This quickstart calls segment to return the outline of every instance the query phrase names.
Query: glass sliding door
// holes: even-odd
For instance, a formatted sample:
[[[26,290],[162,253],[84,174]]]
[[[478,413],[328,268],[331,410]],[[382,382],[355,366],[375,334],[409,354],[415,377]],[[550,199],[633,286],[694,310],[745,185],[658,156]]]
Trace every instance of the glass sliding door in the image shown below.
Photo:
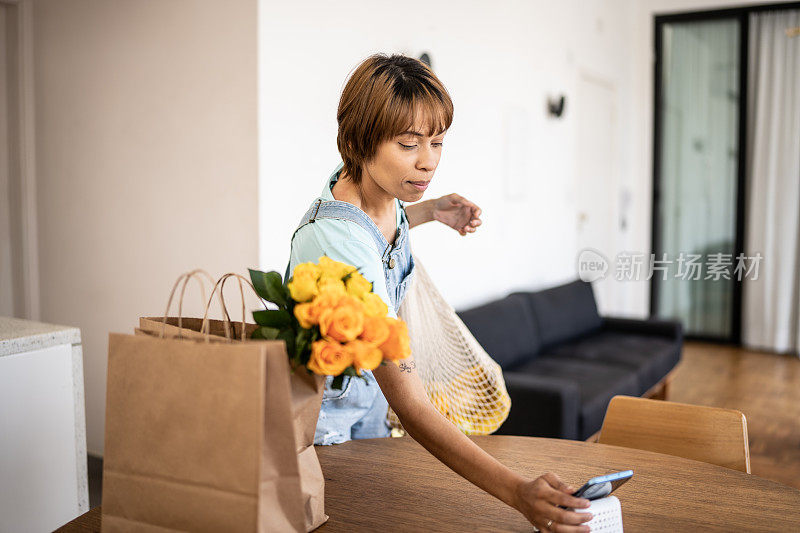
[[[687,335],[733,341],[737,288],[734,274],[740,231],[737,226],[740,174],[739,120],[741,99],[740,82],[741,23],[738,17],[657,23],[656,122],[653,239],[654,259],[651,284],[651,308],[653,316],[681,320]]]

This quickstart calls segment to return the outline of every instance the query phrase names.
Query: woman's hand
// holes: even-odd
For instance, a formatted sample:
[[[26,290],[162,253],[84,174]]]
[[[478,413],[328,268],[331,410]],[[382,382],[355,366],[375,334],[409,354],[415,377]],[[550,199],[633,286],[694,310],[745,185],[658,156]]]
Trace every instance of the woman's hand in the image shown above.
[[[475,232],[481,221],[479,217],[481,213],[481,209],[475,204],[455,193],[452,193],[434,200],[433,209],[433,219],[441,222],[451,227],[456,230],[463,236],[469,233]]]
[[[590,532],[589,526],[580,525],[592,519],[592,515],[588,513],[579,513],[558,507],[583,508],[590,506],[589,500],[571,496],[575,489],[566,485],[554,473],[547,473],[534,480],[525,482],[518,486],[516,497],[517,502],[515,506],[528,520],[542,532]]]

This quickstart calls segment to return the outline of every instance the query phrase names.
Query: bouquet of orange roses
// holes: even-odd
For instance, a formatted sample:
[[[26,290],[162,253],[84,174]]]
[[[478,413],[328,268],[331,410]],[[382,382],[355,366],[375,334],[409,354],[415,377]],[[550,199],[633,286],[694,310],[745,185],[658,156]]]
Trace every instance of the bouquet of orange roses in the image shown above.
[[[260,327],[253,331],[252,338],[285,341],[290,360],[295,365],[302,365],[315,374],[336,376],[331,386],[336,389],[341,388],[344,375],[363,377],[360,371],[373,369],[387,361],[397,363],[411,354],[407,325],[401,320],[387,316],[388,307],[379,295],[372,292],[372,284],[361,275],[356,267],[321,256],[317,264],[310,262],[297,264],[290,279],[283,282],[279,273],[250,270],[251,280],[258,295],[279,308],[252,312],[254,320]]]

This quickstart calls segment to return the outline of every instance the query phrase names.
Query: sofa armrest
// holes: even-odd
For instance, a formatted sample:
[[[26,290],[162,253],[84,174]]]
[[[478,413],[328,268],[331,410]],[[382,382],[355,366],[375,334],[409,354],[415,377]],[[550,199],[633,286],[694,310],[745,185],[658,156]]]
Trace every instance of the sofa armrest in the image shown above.
[[[633,333],[662,336],[677,340],[682,340],[683,334],[682,329],[682,325],[679,321],[655,319],[632,319],[613,317],[603,317],[603,329],[627,333]]]
[[[577,439],[580,407],[580,391],[577,384],[571,381],[517,372],[504,372],[505,385],[511,399],[511,409],[508,417],[495,434]]]

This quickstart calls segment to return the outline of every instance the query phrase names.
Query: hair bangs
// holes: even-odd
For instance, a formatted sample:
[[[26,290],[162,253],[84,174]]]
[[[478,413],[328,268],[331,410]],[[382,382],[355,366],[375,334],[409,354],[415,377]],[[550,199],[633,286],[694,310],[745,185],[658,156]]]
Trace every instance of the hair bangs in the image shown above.
[[[406,96],[396,96],[388,107],[384,130],[386,138],[394,137],[408,131],[416,131],[426,136],[431,137],[444,133],[452,125],[453,113],[452,105],[448,105],[449,99],[444,101],[434,94],[425,90]]]

